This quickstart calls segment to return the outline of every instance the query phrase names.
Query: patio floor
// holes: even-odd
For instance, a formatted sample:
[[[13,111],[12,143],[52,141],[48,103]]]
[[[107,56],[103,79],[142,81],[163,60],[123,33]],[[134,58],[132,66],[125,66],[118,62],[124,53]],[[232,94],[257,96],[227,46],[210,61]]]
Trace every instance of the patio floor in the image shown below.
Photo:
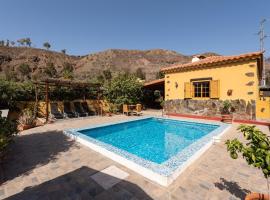
[[[22,200],[45,199],[68,199],[72,200],[79,199],[130,199],[134,200],[149,199],[171,200],[176,199],[212,199],[243,199],[246,194],[251,191],[256,192],[267,192],[267,188],[266,181],[260,171],[249,167],[242,158],[236,160],[232,160],[226,150],[224,142],[227,138],[238,137],[242,139],[241,135],[236,131],[238,124],[234,124],[231,128],[224,136],[221,143],[215,144],[178,177],[175,182],[168,187],[163,187],[147,179],[133,171],[70,139],[63,134],[62,130],[68,128],[75,128],[85,126],[92,124],[99,124],[133,118],[121,115],[110,117],[96,117],[72,120],[66,120],[25,131],[16,138],[8,158],[2,167],[4,174],[4,180],[0,187],[0,199],[5,199],[13,200],[18,199]],[[111,170],[118,170],[116,174],[123,178],[118,179],[102,172]],[[264,132],[269,133],[269,127],[259,126]],[[153,114],[147,111],[144,115]]]

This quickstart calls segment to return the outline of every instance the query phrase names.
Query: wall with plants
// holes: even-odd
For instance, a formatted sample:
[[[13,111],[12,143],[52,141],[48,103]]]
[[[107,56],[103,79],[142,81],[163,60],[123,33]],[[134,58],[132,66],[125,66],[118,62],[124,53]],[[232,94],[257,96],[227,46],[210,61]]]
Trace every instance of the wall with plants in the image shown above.
[[[35,87],[33,83],[31,82],[17,82],[2,80],[0,78],[0,109],[7,108],[13,109],[15,106],[16,108],[15,103],[19,101],[35,101]],[[50,100],[56,101],[71,100],[83,98],[85,92],[87,100],[88,99],[96,99],[97,97],[97,93],[95,89],[90,87],[85,89],[86,90],[76,88],[68,87],[50,87]],[[40,86],[38,90],[38,99],[42,101],[43,100],[45,100],[45,90],[44,86]]]

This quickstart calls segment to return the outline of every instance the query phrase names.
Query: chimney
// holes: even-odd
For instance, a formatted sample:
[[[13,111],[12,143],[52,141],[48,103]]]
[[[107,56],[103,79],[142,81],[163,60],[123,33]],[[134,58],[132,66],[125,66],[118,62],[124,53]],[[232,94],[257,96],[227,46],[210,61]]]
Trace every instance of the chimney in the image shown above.
[[[193,62],[191,63],[199,61],[207,57],[203,56],[204,55],[196,55],[194,56],[193,57],[191,62]]]

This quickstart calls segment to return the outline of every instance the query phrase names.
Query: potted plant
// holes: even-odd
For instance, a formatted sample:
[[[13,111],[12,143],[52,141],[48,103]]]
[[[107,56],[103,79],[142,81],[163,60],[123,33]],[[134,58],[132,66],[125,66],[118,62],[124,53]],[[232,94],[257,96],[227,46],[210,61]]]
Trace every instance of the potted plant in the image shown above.
[[[231,104],[229,100],[225,100],[223,103],[222,114],[221,113],[222,122],[228,123],[232,123],[232,119],[233,119],[231,112]]]
[[[162,116],[164,113],[164,107],[165,101],[163,99],[160,103],[160,105],[162,108]]]
[[[113,104],[109,104],[109,106],[106,112],[106,115],[111,117],[113,114],[114,112],[115,114],[115,106]]]
[[[268,190],[268,194],[252,193],[247,195],[245,199],[248,200],[270,200],[269,195],[269,187],[268,178],[270,175],[270,142],[269,137],[254,126],[244,125],[240,125],[238,129],[242,132],[245,138],[249,142],[245,143],[240,142],[238,139],[228,140],[224,143],[227,145],[227,150],[230,154],[231,158],[236,159],[238,158],[238,154],[240,153],[246,161],[248,165],[252,166],[261,170],[263,174],[267,181]]]
[[[35,119],[33,113],[30,109],[25,109],[20,117],[19,116],[18,122],[19,126],[19,130],[24,130],[29,129],[33,127],[34,127],[35,123]]]

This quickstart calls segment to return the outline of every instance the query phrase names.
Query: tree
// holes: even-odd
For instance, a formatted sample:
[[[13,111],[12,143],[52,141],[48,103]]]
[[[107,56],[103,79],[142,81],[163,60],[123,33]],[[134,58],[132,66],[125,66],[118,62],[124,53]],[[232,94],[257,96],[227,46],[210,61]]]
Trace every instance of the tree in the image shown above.
[[[156,78],[156,79],[160,79],[165,77],[164,73],[160,71],[158,73],[157,71]]]
[[[50,62],[50,64],[49,62],[44,70],[44,73],[49,77],[55,77],[57,72],[57,71],[54,66],[54,64]]]
[[[11,46],[15,46],[15,42],[13,41],[9,42],[11,43]]]
[[[142,69],[143,68],[137,68],[135,75],[139,78],[143,80],[145,80],[145,74]]]
[[[134,104],[140,102],[140,101],[142,97],[142,84],[138,81],[136,76],[132,75],[123,74],[119,74],[119,75],[112,79],[110,83],[106,83],[104,86],[104,94],[106,99],[111,103],[115,104],[118,108],[119,109],[121,109],[123,104]]]
[[[5,45],[5,41],[3,40],[0,41],[0,46],[4,46]]]
[[[105,79],[106,80],[110,81],[112,78],[112,74],[110,70],[111,69],[108,69],[103,71],[103,75]]]
[[[25,39],[25,44],[30,47],[31,47],[31,45],[32,43],[30,38],[25,38],[24,41]]]
[[[72,64],[67,62],[65,62],[63,68],[63,70],[67,70],[68,71],[73,72],[74,69]]]
[[[12,68],[8,66],[8,68],[7,66],[4,70],[5,77],[7,81],[18,81],[18,75],[14,70],[13,68],[12,70]]]
[[[66,49],[62,49],[61,52],[64,54],[66,54]]]
[[[72,64],[68,63],[64,63],[63,70],[62,69],[62,74],[65,79],[73,79],[73,72],[74,68],[73,68]]]
[[[65,69],[62,73],[64,79],[73,79],[73,73],[70,71],[66,70]]]
[[[45,47],[48,51],[51,47],[51,46],[49,42],[45,42],[43,45],[43,47]]]
[[[7,38],[6,42],[6,46],[9,47],[10,46],[10,42]]]
[[[104,81],[104,76],[103,75],[99,75],[95,78],[97,78],[97,82],[101,84],[104,83],[105,79]]]
[[[25,42],[25,39],[23,38],[19,39],[17,41],[19,45],[24,46]]]
[[[18,70],[23,77],[27,76],[27,78],[31,77],[29,76],[31,71],[31,69],[28,64],[24,63],[22,64],[18,67]]]

